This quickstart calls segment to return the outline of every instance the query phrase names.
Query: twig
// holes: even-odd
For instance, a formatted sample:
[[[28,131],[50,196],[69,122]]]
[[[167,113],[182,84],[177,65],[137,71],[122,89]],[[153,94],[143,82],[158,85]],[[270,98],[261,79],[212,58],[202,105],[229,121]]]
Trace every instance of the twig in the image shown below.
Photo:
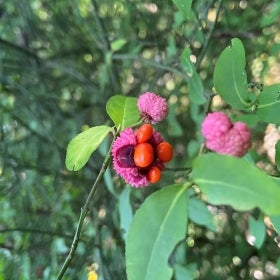
[[[5,233],[17,231],[24,233],[31,233],[40,234],[44,235],[57,236],[69,239],[72,239],[72,236],[66,234],[62,234],[59,232],[50,231],[37,229],[27,228],[3,228],[5,229],[0,229],[0,233]],[[87,241],[83,240],[81,240],[85,242]]]
[[[214,30],[216,26],[217,21],[219,17],[219,14],[221,9],[222,1],[224,0],[218,0],[217,8],[217,12],[215,20],[212,25],[206,37],[203,47],[197,60],[196,67],[196,69],[199,69],[206,52],[207,49],[211,39],[213,35]]]
[[[95,0],[91,0],[91,1],[93,8],[93,15],[94,15],[97,26],[98,29],[100,34],[103,38],[103,43],[104,49],[103,51],[105,57],[111,50],[110,43],[110,42],[107,36],[107,35],[103,22],[99,16],[97,10],[98,12],[98,9],[97,4]],[[118,86],[119,77],[118,76],[118,72],[115,66],[112,62],[111,67],[110,75],[112,83],[114,89],[117,90]]]
[[[71,260],[72,260],[78,245],[80,238],[82,226],[86,216],[89,211],[89,205],[97,189],[98,184],[105,173],[110,163],[111,157],[111,152],[112,146],[116,136],[116,133],[115,135],[109,150],[105,158],[101,169],[96,179],[86,200],[86,201],[81,209],[81,211],[79,219],[77,228],[70,248],[70,251],[57,277],[57,280],[63,279],[62,278],[70,264]]]

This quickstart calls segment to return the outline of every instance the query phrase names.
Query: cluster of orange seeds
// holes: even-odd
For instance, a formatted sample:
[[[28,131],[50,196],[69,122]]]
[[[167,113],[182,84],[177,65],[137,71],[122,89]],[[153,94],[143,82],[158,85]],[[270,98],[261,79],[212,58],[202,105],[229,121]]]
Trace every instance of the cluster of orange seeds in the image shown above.
[[[161,169],[157,165],[153,165],[153,163],[159,161],[163,163],[167,162],[171,160],[173,156],[173,149],[170,143],[164,141],[164,142],[159,143],[155,148],[150,141],[153,135],[153,129],[152,125],[148,124],[144,124],[136,131],[137,144],[135,148],[134,153],[133,159],[136,166],[140,168],[148,168],[147,176],[148,182],[155,183],[159,181],[161,177]]]

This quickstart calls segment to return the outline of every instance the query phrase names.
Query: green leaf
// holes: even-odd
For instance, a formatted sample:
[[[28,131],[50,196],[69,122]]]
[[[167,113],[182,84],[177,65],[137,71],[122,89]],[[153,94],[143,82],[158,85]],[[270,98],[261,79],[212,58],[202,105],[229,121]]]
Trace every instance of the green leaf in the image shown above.
[[[193,17],[193,12],[191,6],[193,1],[191,0],[172,0],[175,5],[186,19],[192,19]]]
[[[270,216],[271,221],[275,230],[276,230],[279,235],[280,235],[280,215],[276,215],[274,216]]]
[[[280,110],[280,84],[276,84],[270,86],[264,87],[263,91],[258,95],[256,104],[257,104],[256,110],[256,114],[258,115],[260,120],[264,122],[269,122],[277,124],[280,124],[279,112]]]
[[[119,207],[120,225],[120,229],[122,230],[122,234],[125,241],[126,240],[129,227],[133,217],[132,208],[130,202],[130,193],[131,187],[125,187],[119,196]]]
[[[280,209],[279,205],[280,197],[280,188],[276,182],[269,176],[258,168],[247,161],[245,159],[211,153],[198,157],[194,162],[192,175],[195,182],[201,190],[206,196],[209,202],[215,205],[223,205],[227,204],[238,210],[243,211],[249,210],[253,208],[258,207],[265,213],[269,215],[275,215],[280,214]]]
[[[195,263],[191,263],[185,266],[176,264],[174,269],[175,273],[175,280],[191,280],[195,279],[195,273],[197,270],[197,264]]]
[[[261,219],[256,219],[250,216],[249,219],[249,233],[253,238],[252,243],[255,248],[260,249],[265,239],[266,233],[266,228],[264,222],[263,217],[261,214]]]
[[[278,141],[277,142],[275,146],[276,153],[275,156],[275,161],[278,171],[280,171],[280,140]]]
[[[111,42],[111,51],[114,52],[119,50],[126,44],[126,40],[124,39],[118,39]]]
[[[236,109],[245,109],[251,107],[250,97],[247,85],[248,85],[246,72],[245,71],[245,53],[244,48],[242,42],[236,38],[231,40],[231,45],[224,49],[217,61],[214,71],[214,85],[217,92],[226,102]]]
[[[204,95],[204,90],[202,82],[200,77],[196,71],[194,64],[191,62],[190,58],[191,52],[189,48],[186,48],[183,52],[180,59],[181,65],[184,70],[188,76],[189,77],[188,82],[188,89],[189,97],[192,102],[196,104],[204,104],[206,100],[205,96]]]
[[[253,128],[257,125],[259,120],[258,116],[257,116],[254,114],[249,114],[247,115],[243,114],[241,115],[235,115],[231,117],[232,121],[235,122],[241,121],[242,122],[246,123],[249,127]]]
[[[187,222],[187,204],[188,198],[186,188],[181,185],[172,185],[154,193],[148,197],[138,210],[133,218],[131,226],[129,230],[126,247],[126,264],[128,280],[147,280],[156,279],[167,280],[171,279],[172,271],[168,264],[169,257],[176,244],[186,236]]]
[[[211,230],[216,232],[216,228],[213,221],[213,216],[210,212],[205,204],[200,200],[196,198],[191,198],[189,201],[189,218],[196,224],[205,226]]]
[[[112,127],[104,126],[95,126],[84,131],[75,136],[70,142],[67,148],[66,159],[66,166],[68,170],[72,171],[76,171],[81,169],[87,162],[91,155],[98,147],[102,141],[110,131]]]
[[[140,114],[137,105],[137,98],[123,96],[121,95],[116,95],[111,97],[108,101],[106,105],[106,110],[108,114],[117,127],[120,127],[121,129],[122,130],[135,124],[139,120]]]
[[[168,134],[171,136],[178,137],[183,135],[183,130],[181,126],[176,117],[175,108],[176,110],[176,106],[177,105],[173,104],[169,106],[169,111],[167,119],[168,121]]]

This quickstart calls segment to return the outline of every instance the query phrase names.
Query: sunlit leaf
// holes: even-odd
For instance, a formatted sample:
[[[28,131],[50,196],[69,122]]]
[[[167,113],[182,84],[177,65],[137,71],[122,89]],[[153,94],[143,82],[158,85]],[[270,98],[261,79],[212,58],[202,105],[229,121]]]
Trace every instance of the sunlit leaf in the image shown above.
[[[111,48],[112,52],[118,51],[119,50],[126,44],[126,40],[124,39],[118,39],[111,42]]]
[[[280,113],[280,84],[276,84],[270,86],[264,87],[263,91],[258,95],[257,100],[256,114],[258,115],[260,120],[264,122],[269,122],[277,124],[280,124],[279,111]]]
[[[181,65],[184,70],[189,78],[188,81],[188,89],[189,97],[192,102],[196,104],[201,104],[205,103],[206,99],[204,95],[204,90],[202,82],[200,77],[196,71],[195,67],[191,60],[190,59],[191,52],[189,48],[186,48],[183,52],[180,59]]]
[[[95,126],[84,131],[75,136],[70,142],[67,148],[66,159],[65,163],[68,170],[72,171],[76,171],[82,168],[87,162],[91,155],[98,147],[102,141],[104,139],[111,129],[111,127],[107,126]]]
[[[214,85],[217,92],[226,102],[236,109],[245,109],[250,107],[251,103],[250,98],[253,98],[249,95],[248,88],[247,76],[245,70],[245,51],[242,42],[236,38],[231,40],[231,45],[225,48],[219,57],[216,64],[214,71]]]
[[[206,196],[209,202],[215,205],[230,205],[235,209],[243,211],[258,207],[265,213],[271,215],[275,215],[280,214],[280,209],[279,205],[280,197],[280,188],[273,179],[258,168],[250,163],[245,159],[211,153],[198,157],[194,162],[192,175],[195,182],[201,190]]]
[[[122,130],[135,124],[139,119],[140,114],[137,105],[137,98],[123,96],[121,95],[116,95],[111,97],[108,101],[106,105],[106,110],[108,114],[113,121],[115,123],[116,127],[120,127],[121,129]]]
[[[256,219],[250,216],[249,219],[249,236],[250,234],[253,239],[252,242],[254,246],[258,249],[260,249],[265,239],[266,233],[266,229],[263,218],[261,215],[261,219]]]
[[[128,280],[147,280],[156,279],[167,280],[171,279],[172,271],[168,264],[168,259],[176,244],[185,237],[186,233],[188,196],[185,187],[178,185],[172,185],[154,193],[148,197],[138,210],[133,218],[131,226],[129,230],[126,248],[126,263]]]

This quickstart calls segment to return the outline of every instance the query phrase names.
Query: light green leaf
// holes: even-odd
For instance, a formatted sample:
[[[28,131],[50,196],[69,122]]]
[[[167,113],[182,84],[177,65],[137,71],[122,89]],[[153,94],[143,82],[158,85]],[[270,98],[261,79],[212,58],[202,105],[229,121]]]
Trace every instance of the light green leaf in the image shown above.
[[[111,42],[111,51],[114,52],[119,50],[126,44],[126,40],[124,39],[118,39]]]
[[[279,111],[280,113],[280,84],[275,84],[270,86],[264,87],[263,91],[258,95],[257,100],[256,114],[258,115],[260,120],[264,122],[269,122],[277,124],[280,124]]]
[[[123,96],[121,95],[116,95],[111,97],[108,101],[106,105],[106,110],[108,114],[113,121],[115,123],[116,127],[120,127],[121,129],[122,130],[135,124],[139,120],[140,116],[140,114],[137,105],[137,98]]]
[[[255,248],[260,249],[265,239],[266,233],[266,229],[263,218],[263,215],[261,219],[256,219],[250,216],[249,219],[249,233],[253,238],[252,242]]]
[[[196,198],[191,198],[189,201],[189,218],[196,224],[205,226],[211,230],[214,231],[216,231],[216,229],[215,225],[213,221],[213,216],[208,209],[204,202]]]
[[[265,213],[269,215],[275,215],[280,214],[280,209],[279,205],[280,197],[280,188],[276,182],[269,176],[258,168],[250,163],[245,159],[211,153],[198,157],[194,162],[192,174],[194,181],[205,195],[210,203],[216,205],[230,205],[234,208],[241,211],[249,210],[253,208],[258,207]]]
[[[245,53],[244,48],[242,42],[236,38],[231,40],[231,45],[224,49],[217,61],[214,71],[214,85],[217,92],[226,102],[236,109],[245,109],[251,106],[250,96],[248,91],[248,87],[247,76],[245,70]]]
[[[186,188],[181,185],[172,185],[154,193],[148,197],[138,210],[133,218],[131,226],[129,230],[126,246],[126,264],[128,280],[149,280],[153,279],[170,280],[172,276],[172,270],[168,263],[169,257],[176,244],[186,236],[187,212],[188,198]]]
[[[188,82],[188,89],[189,97],[192,102],[196,104],[204,104],[206,100],[205,96],[204,95],[204,90],[202,82],[200,77],[196,71],[194,64],[191,62],[190,58],[191,52],[189,48],[186,48],[183,52],[180,59],[181,65],[184,70],[188,76],[189,77]]]
[[[72,171],[76,171],[81,169],[87,162],[91,155],[98,147],[102,141],[110,131],[112,128],[108,126],[95,126],[84,131],[75,136],[70,142],[67,148],[66,159],[65,163],[68,170]]]

